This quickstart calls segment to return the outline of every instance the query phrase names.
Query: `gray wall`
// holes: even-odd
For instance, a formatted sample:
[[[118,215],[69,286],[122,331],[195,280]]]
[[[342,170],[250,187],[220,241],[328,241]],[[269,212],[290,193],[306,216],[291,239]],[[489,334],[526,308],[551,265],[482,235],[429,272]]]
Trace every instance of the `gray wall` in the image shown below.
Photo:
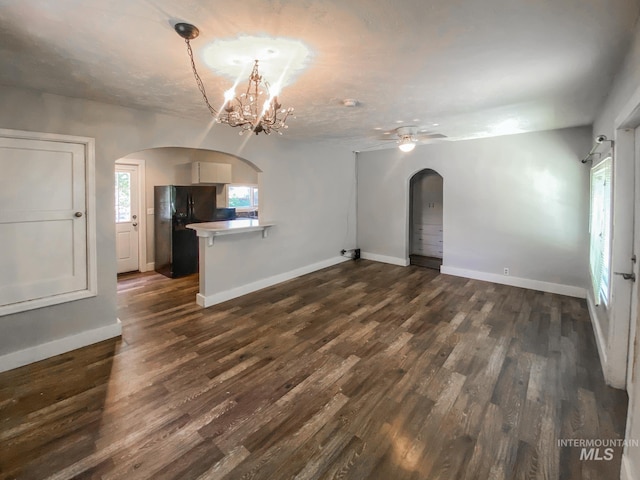
[[[504,267],[509,267],[511,276],[584,288],[588,285],[587,275],[589,171],[579,160],[591,147],[591,131],[588,127],[561,130],[419,146],[412,153],[404,154],[397,149],[361,153],[357,155],[358,185],[358,201],[357,238],[359,247],[365,252],[407,260],[409,179],[417,172],[428,167],[436,171],[444,178],[444,216],[443,220],[444,266],[501,275]]]
[[[0,128],[47,132],[96,138],[96,183],[98,283],[98,297],[0,317],[0,355],[30,347],[116,322],[116,278],[114,209],[114,162],[130,153],[158,147],[184,147],[223,151],[251,160],[263,173],[261,216],[279,222],[278,234],[266,240],[278,258],[250,266],[241,264],[243,251],[235,248],[233,268],[246,268],[250,277],[255,280],[303,267],[338,255],[337,248],[344,245],[346,249],[355,244],[355,230],[349,225],[355,217],[355,183],[354,160],[352,152],[320,145],[297,143],[281,136],[240,137],[226,125],[213,125],[206,116],[199,121],[19,89],[0,87]]]
[[[146,208],[152,208],[154,204],[154,185],[191,185],[191,166],[193,162],[204,162],[232,164],[232,183],[258,184],[259,170],[248,161],[223,152],[197,149],[174,147],[164,147],[145,150],[127,155],[122,160],[132,159],[145,160],[145,196]],[[145,214],[146,224],[146,263],[154,263],[154,215],[147,214],[141,210]],[[217,185],[217,207],[225,207],[227,199],[223,185]]]

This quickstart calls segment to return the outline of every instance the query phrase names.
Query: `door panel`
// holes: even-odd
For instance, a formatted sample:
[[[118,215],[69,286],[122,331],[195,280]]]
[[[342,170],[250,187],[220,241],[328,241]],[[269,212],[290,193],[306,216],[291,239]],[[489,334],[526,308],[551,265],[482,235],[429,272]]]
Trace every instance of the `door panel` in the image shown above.
[[[191,212],[192,216],[191,220],[195,222],[206,222],[214,220],[216,205],[216,187],[212,186],[193,186],[191,189],[192,203],[193,207]]]
[[[50,151],[31,146],[27,148],[2,148],[2,175],[12,179],[20,179],[16,182],[9,182],[0,193],[0,203],[5,211],[24,212],[40,211],[45,212],[73,209],[73,166],[74,154],[83,152],[68,152]],[[38,185],[39,195],[34,195],[33,185]]]
[[[183,222],[189,222],[191,217],[191,208],[190,204],[191,196],[191,187],[180,187],[172,186],[169,188],[173,189],[173,193],[172,197],[173,203],[171,206],[172,211],[175,219]]]
[[[117,244],[118,260],[130,258],[132,254],[131,249],[131,234],[128,230],[124,232],[117,232]]]
[[[0,307],[88,289],[87,250],[86,190],[85,181],[86,165],[85,148],[83,144],[20,138],[0,137],[0,237],[2,241],[0,252]]]

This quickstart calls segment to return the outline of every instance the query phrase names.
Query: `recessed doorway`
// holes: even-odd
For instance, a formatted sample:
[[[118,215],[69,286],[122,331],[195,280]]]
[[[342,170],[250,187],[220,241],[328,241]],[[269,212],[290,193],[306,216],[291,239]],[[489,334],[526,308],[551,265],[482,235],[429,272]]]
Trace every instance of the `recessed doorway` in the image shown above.
[[[410,181],[410,235],[409,240],[410,256],[410,264],[440,270],[443,260],[443,177],[435,171],[430,169],[425,169],[415,174]]]

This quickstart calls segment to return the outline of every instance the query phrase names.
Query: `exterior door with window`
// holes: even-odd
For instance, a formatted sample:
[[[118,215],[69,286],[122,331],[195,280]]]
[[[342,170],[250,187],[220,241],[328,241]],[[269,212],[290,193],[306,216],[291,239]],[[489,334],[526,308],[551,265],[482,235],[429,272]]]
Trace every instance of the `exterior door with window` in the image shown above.
[[[138,165],[116,164],[115,173],[115,211],[116,235],[117,273],[123,273],[139,270],[139,224]]]

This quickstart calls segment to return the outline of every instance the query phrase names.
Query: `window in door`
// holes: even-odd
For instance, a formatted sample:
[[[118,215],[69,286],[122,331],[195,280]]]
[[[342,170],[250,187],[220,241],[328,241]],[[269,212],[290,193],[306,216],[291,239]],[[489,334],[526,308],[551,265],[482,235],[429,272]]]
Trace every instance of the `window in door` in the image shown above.
[[[115,171],[115,219],[116,223],[131,222],[131,173],[129,172]]]
[[[611,234],[612,158],[608,157],[591,169],[591,194],[590,217],[590,269],[595,305],[603,303],[607,306],[609,299],[610,284]]]

